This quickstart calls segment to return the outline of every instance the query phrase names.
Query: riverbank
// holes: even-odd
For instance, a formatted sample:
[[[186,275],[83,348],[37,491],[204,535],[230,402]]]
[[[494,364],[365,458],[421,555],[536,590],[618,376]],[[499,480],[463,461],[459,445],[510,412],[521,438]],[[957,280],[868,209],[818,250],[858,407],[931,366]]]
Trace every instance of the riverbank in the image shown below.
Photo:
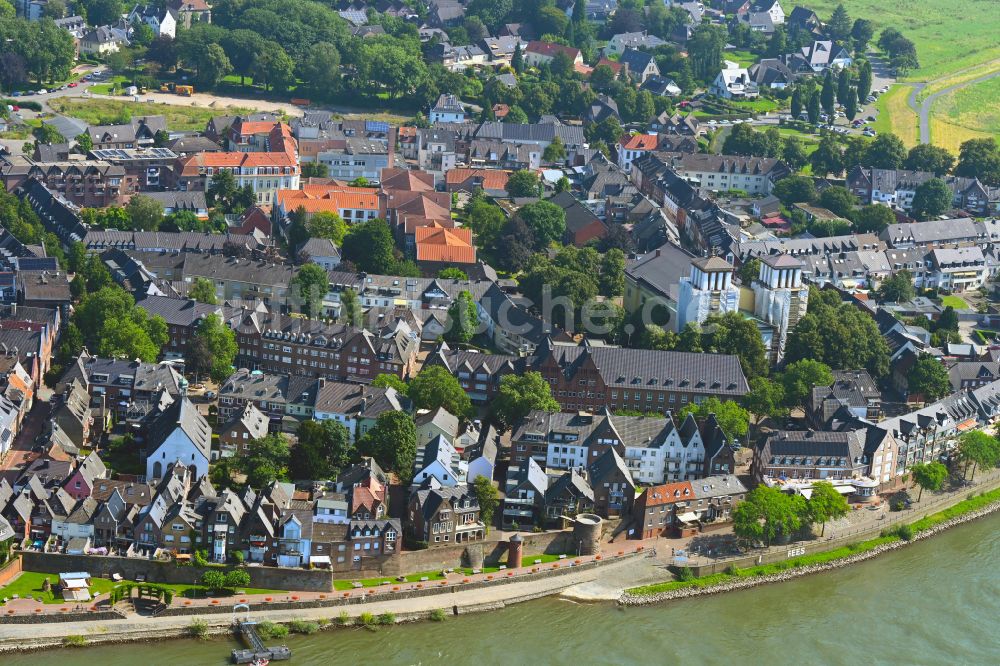
[[[839,549],[781,563],[722,573],[686,581],[675,581],[626,590],[617,600],[621,606],[640,606],[699,596],[713,595],[787,581],[795,578],[840,568],[871,559],[931,537],[958,525],[973,521],[1000,511],[1000,488],[958,502],[953,506],[897,529],[893,534],[887,534]],[[852,552],[840,554],[844,550]]]
[[[362,617],[392,615],[394,623],[431,619],[433,615],[461,615],[501,609],[507,606],[557,594],[574,586],[591,582],[612,572],[627,571],[633,583],[656,576],[662,577],[662,571],[655,568],[642,551],[634,551],[584,567],[571,567],[523,575],[519,581],[466,588],[455,586],[440,593],[406,597],[379,595],[360,603],[296,604],[294,608],[283,608],[279,610],[254,609],[254,619],[282,623],[305,621],[317,622],[326,627],[363,625]],[[230,609],[215,608],[189,615],[134,616],[118,620],[61,622],[42,624],[0,624],[0,653],[44,649],[73,644],[92,645],[150,641],[193,636],[195,621],[204,635],[229,634],[233,617]],[[74,637],[71,644],[66,641],[67,637]]]

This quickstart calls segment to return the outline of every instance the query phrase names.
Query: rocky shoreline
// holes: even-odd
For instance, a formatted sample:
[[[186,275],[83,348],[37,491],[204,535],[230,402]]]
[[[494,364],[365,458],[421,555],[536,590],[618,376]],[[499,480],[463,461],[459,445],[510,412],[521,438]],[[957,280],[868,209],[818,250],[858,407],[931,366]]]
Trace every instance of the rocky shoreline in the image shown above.
[[[623,606],[639,606],[660,603],[685,598],[716,594],[747,589],[763,585],[782,582],[796,578],[847,566],[874,558],[886,553],[909,545],[917,541],[928,538],[961,524],[973,521],[990,514],[1000,511],[1000,499],[979,509],[957,516],[916,534],[908,541],[902,539],[878,546],[868,551],[821,564],[809,565],[772,574],[737,579],[706,587],[689,587],[648,595],[638,595],[625,592],[618,598],[618,603]]]

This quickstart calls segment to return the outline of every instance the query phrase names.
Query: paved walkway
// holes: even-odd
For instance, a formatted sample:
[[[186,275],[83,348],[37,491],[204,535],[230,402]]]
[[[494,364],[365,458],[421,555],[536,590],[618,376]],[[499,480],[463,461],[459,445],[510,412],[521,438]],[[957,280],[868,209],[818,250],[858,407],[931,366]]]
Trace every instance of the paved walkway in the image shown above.
[[[523,574],[524,580],[520,582],[466,590],[457,587],[449,594],[407,598],[394,598],[389,594],[374,595],[371,602],[340,607],[309,608],[255,612],[254,615],[276,621],[332,619],[344,611],[354,618],[365,612],[376,614],[391,612],[397,615],[427,613],[436,609],[470,609],[481,606],[500,605],[557,593],[571,586],[589,582],[612,573],[617,577],[630,570],[652,571],[644,562],[636,567],[637,558],[633,558],[613,560],[599,567],[543,578]],[[168,632],[186,629],[195,617],[200,617],[215,627],[227,626],[233,621],[230,613],[211,613],[206,615],[145,617],[133,616],[124,619],[94,622],[69,622],[42,624],[0,624],[0,650],[4,643],[18,643],[32,639],[60,639],[68,635],[92,636],[111,633],[143,635],[156,631]],[[319,595],[293,595],[303,601]],[[283,600],[280,595],[274,601]]]
[[[1000,69],[979,77],[952,85],[930,94],[922,100],[918,101],[919,96],[927,86],[941,79],[934,80],[926,82],[910,83],[911,91],[907,101],[908,105],[919,117],[919,132],[920,142],[924,144],[931,143],[930,126],[930,114],[934,103],[943,96],[972,85],[976,85],[1000,76]],[[954,72],[940,78],[949,78],[983,65],[979,65]]]

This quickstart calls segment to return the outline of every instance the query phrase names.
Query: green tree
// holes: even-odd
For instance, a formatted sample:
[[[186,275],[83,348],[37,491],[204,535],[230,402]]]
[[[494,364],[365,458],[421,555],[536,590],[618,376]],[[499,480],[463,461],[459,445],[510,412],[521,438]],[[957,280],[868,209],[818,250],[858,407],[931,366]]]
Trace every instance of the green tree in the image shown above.
[[[875,377],[884,376],[888,371],[889,355],[888,348],[873,319],[849,303],[841,302],[838,292],[825,292],[810,288],[808,312],[789,334],[786,349],[785,362],[791,363],[801,359],[813,359],[824,363],[834,369],[847,369],[866,368]]]
[[[227,75],[232,71],[232,66],[223,48],[218,44],[205,44],[195,49],[189,56],[196,71],[196,78],[199,84],[204,87],[213,88]]]
[[[211,314],[204,318],[197,327],[195,337],[202,340],[211,355],[212,363],[210,370],[210,375],[213,381],[220,384],[226,380],[233,371],[233,364],[238,352],[238,348],[234,331],[225,325],[219,315]]]
[[[763,343],[759,329],[752,319],[747,318],[736,312],[728,312],[720,315],[716,314],[710,315],[703,324],[704,338],[703,345],[706,349],[722,354],[730,354],[738,356],[743,370],[748,377],[763,376],[768,373],[768,362],[766,349]]]
[[[828,69],[823,81],[820,94],[820,103],[823,110],[828,115],[828,123],[832,124],[835,107],[835,86],[831,71]]]
[[[952,389],[948,371],[939,360],[928,354],[921,354],[911,368],[907,375],[907,383],[910,394],[922,396],[925,402],[933,402],[951,393]]]
[[[561,241],[566,232],[565,212],[562,208],[548,201],[536,201],[523,206],[517,211],[517,216],[531,231],[535,240],[535,249],[540,252],[553,243]]]
[[[943,464],[936,461],[926,463],[918,462],[907,468],[914,481],[921,488],[917,499],[918,503],[922,497],[923,490],[937,491],[940,490],[949,473],[947,467]]]
[[[831,37],[839,42],[843,41],[850,37],[853,25],[849,16],[843,4],[839,4],[835,9],[825,27],[827,32]]]
[[[960,458],[965,461],[967,473],[969,464],[973,464],[971,478],[974,479],[976,466],[994,468],[1000,460],[1000,443],[996,438],[978,430],[972,430],[964,433],[960,436],[958,450]]]
[[[803,143],[796,135],[790,135],[783,140],[781,154],[781,158],[789,167],[793,171],[798,171],[809,162],[808,157]]]
[[[952,207],[953,195],[950,187],[941,178],[932,178],[917,186],[911,205],[911,215],[918,220],[928,220],[940,215]]]
[[[834,378],[831,369],[822,362],[810,359],[802,359],[787,365],[785,370],[782,374],[781,379],[784,388],[785,400],[788,406],[804,406],[811,395],[814,386],[832,386]]]
[[[455,299],[449,308],[445,329],[444,337],[446,341],[451,342],[466,343],[470,342],[476,333],[478,326],[478,314],[476,304],[470,292],[463,290]]]
[[[839,186],[832,186],[823,190],[819,197],[819,205],[831,211],[842,218],[847,218],[851,217],[852,212],[857,204],[857,200],[853,193],[845,187]]]
[[[722,66],[722,56],[726,41],[726,31],[718,26],[703,23],[696,27],[686,45],[693,75],[703,83],[707,83],[715,78]]]
[[[265,42],[261,51],[255,55],[253,69],[255,82],[263,84],[265,91],[275,88],[283,91],[295,80],[294,71],[295,63],[282,47],[275,42]]]
[[[907,157],[907,151],[904,144],[894,133],[882,133],[872,141],[867,152],[867,162],[870,167],[885,169],[900,169]]]
[[[206,196],[208,204],[221,209],[225,212],[231,212],[234,207],[238,186],[235,177],[232,172],[228,170],[224,170],[213,174],[209,185],[206,191]]]
[[[858,70],[857,92],[859,100],[866,100],[871,92],[873,77],[872,68],[869,60],[862,60],[859,65]]]
[[[404,412],[387,411],[378,416],[374,425],[359,443],[358,447],[361,452],[374,458],[377,463],[385,469],[393,470],[404,486],[408,486],[413,477],[417,450],[417,436],[416,427],[412,418]]]
[[[817,481],[812,484],[812,493],[807,503],[809,518],[814,523],[818,522],[822,524],[821,536],[825,534],[825,526],[828,521],[844,517],[850,511],[850,506],[844,496],[828,481]]]
[[[772,193],[780,199],[785,205],[790,207],[794,203],[811,203],[817,199],[817,193],[812,179],[805,176],[791,176],[780,179],[774,186]]]
[[[375,219],[364,224],[352,225],[344,239],[342,250],[343,258],[354,263],[360,271],[378,274],[391,274],[392,270],[396,265],[395,252],[395,246],[391,230],[383,220]]]
[[[246,569],[239,568],[230,570],[225,573],[224,580],[225,588],[234,590],[238,588],[249,587],[251,580],[249,572]],[[235,560],[241,561],[242,551],[235,551],[233,554]]]
[[[792,91],[792,94],[790,100],[790,109],[793,120],[799,120],[803,110],[803,96],[801,88],[799,86],[795,86]]]
[[[940,177],[947,173],[954,167],[955,157],[945,148],[931,144],[918,144],[909,150],[904,166],[907,170],[931,172]]]
[[[888,206],[876,204],[872,204],[861,207],[853,213],[852,218],[855,230],[860,233],[871,233],[878,234],[885,230],[889,225],[897,223],[895,215]]]
[[[813,169],[813,173],[821,176],[825,176],[831,173],[838,174],[844,170],[843,157],[843,153],[841,147],[834,134],[826,132],[822,137],[817,148],[810,156],[810,163]]]
[[[692,352],[698,353],[703,351],[702,346],[702,333],[700,327],[694,322],[689,322],[681,331],[679,335],[679,341],[677,349],[681,351]]]
[[[416,408],[432,410],[442,407],[450,413],[457,416],[462,417],[470,414],[472,410],[470,399],[454,376],[450,374],[446,368],[436,365],[422,369],[410,382],[408,395]]]
[[[153,231],[157,230],[163,218],[163,205],[157,200],[145,195],[135,194],[129,201],[125,209],[131,220],[133,229],[137,231]]]
[[[92,139],[89,132],[83,132],[74,138],[80,151],[85,154],[89,153],[93,147]]]
[[[788,495],[775,488],[762,485],[749,492],[744,502],[740,503],[733,511],[733,531],[738,537],[752,541],[764,541],[767,546],[778,536],[792,536],[808,518],[808,507],[804,498],[800,495]]]
[[[854,21],[851,32],[851,37],[854,43],[856,53],[864,53],[874,35],[874,25],[870,20],[859,18]]]
[[[313,420],[302,421],[296,431],[297,443],[291,450],[289,462],[289,474],[293,480],[319,480],[335,478],[340,471],[348,466],[355,453],[352,435],[342,423],[329,419],[319,421]]]
[[[550,386],[538,372],[529,371],[521,375],[508,374],[501,378],[498,393],[492,404],[491,413],[493,421],[503,430],[512,429],[533,410],[556,412],[560,410],[560,405],[552,396]]]
[[[188,297],[193,299],[201,303],[209,304],[213,305],[217,303],[217,299],[215,287],[212,281],[205,278],[195,277],[191,287],[188,292]]]
[[[455,280],[466,281],[469,279],[467,274],[463,271],[455,267],[449,267],[439,270],[437,277],[440,279]]]
[[[475,234],[476,239],[482,248],[492,251],[497,248],[497,242],[507,222],[506,217],[500,207],[491,203],[484,197],[474,197],[466,209],[469,226]]]
[[[323,211],[312,214],[307,223],[307,227],[309,235],[314,238],[321,238],[331,240],[340,247],[347,232],[347,225],[336,213]]]
[[[566,153],[565,146],[560,137],[556,136],[550,144],[544,149],[542,157],[545,162],[550,163],[560,163],[565,161],[566,157]]]
[[[722,429],[731,437],[744,437],[748,434],[749,418],[749,412],[734,401],[720,401],[717,397],[712,396],[703,400],[700,404],[690,403],[682,407],[679,413],[679,422],[683,421],[691,413],[698,419],[704,419],[713,413]]]
[[[509,196],[518,198],[527,197],[538,197],[541,193],[541,184],[539,178],[534,172],[526,170],[520,170],[512,173],[509,177],[506,189]]]
[[[859,101],[856,89],[852,86],[846,94],[844,105],[845,107],[845,115],[848,121],[853,121],[857,116],[859,109]]]
[[[755,377],[750,380],[750,392],[745,395],[741,402],[744,408],[751,414],[755,415],[754,425],[757,426],[763,418],[768,417],[774,419],[779,419],[787,416],[788,410],[785,406],[785,398],[783,385],[766,377]]]
[[[293,298],[298,302],[300,311],[309,318],[319,317],[322,313],[322,307],[323,299],[329,291],[329,277],[325,269],[317,264],[307,263],[299,268],[290,285]]]
[[[246,483],[249,488],[263,488],[278,480],[284,480],[287,476],[287,466],[290,455],[288,443],[282,434],[270,434],[262,438],[252,440],[247,447],[245,455],[236,458],[239,470],[246,475]]]
[[[915,295],[915,289],[913,285],[913,275],[906,269],[902,269],[893,273],[888,277],[884,279],[876,293],[877,297],[880,302],[887,302],[904,303],[913,299]]]
[[[348,288],[340,293],[340,311],[339,320],[351,326],[362,327],[363,323],[363,313],[361,305],[357,295],[353,289]]]
[[[480,517],[485,526],[488,533],[491,526],[496,509],[499,505],[499,495],[497,490],[490,479],[482,475],[477,475],[472,484],[472,490],[477,500],[480,510]]]
[[[210,569],[203,573],[201,581],[203,585],[211,590],[215,590],[216,591],[225,589],[226,585],[224,572]]]
[[[680,342],[679,336],[671,330],[655,324],[648,324],[643,327],[641,333],[636,338],[634,346],[638,348],[662,351],[670,351],[675,349],[679,346]]]
[[[752,283],[760,274],[761,263],[758,258],[753,257],[747,259],[738,269],[737,274],[742,284],[749,287]]]
[[[402,395],[406,396],[409,388],[405,381],[393,374],[381,373],[376,376],[372,382],[372,386],[380,388],[392,388]]]
[[[814,125],[819,122],[821,113],[820,98],[820,93],[816,90],[812,90],[809,94],[806,103],[806,110],[809,123]]]
[[[1000,149],[994,137],[978,139],[973,139],[963,142],[960,147],[959,158],[955,170],[955,175],[972,178],[977,178],[984,184],[996,187],[1000,185]]]

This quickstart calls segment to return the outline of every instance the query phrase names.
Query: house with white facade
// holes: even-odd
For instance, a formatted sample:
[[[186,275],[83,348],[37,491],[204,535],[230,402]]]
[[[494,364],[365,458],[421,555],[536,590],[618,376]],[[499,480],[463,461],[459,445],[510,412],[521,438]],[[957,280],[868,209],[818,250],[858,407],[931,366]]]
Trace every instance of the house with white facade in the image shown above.
[[[128,15],[127,20],[129,24],[134,25],[141,22],[149,26],[156,37],[168,37],[172,39],[176,36],[177,19],[174,11],[168,8],[161,8],[155,5],[141,5],[137,4]]]
[[[148,427],[145,444],[146,458],[146,477],[150,480],[163,478],[172,463],[178,463],[191,469],[193,478],[200,478],[208,473],[211,450],[211,428],[205,419],[187,397],[181,397],[154,418]]]
[[[412,482],[412,487],[452,488],[466,485],[468,466],[468,461],[462,461],[452,443],[442,436],[438,436],[430,442],[419,451],[415,468],[416,472]]]
[[[453,94],[443,93],[439,97],[435,104],[429,109],[429,120],[432,124],[440,122],[459,123],[464,123],[468,118],[466,111],[458,97]]]
[[[759,93],[758,84],[754,82],[747,69],[732,61],[727,60],[724,67],[714,80],[709,90],[710,94],[727,99],[749,99],[758,97]]]

